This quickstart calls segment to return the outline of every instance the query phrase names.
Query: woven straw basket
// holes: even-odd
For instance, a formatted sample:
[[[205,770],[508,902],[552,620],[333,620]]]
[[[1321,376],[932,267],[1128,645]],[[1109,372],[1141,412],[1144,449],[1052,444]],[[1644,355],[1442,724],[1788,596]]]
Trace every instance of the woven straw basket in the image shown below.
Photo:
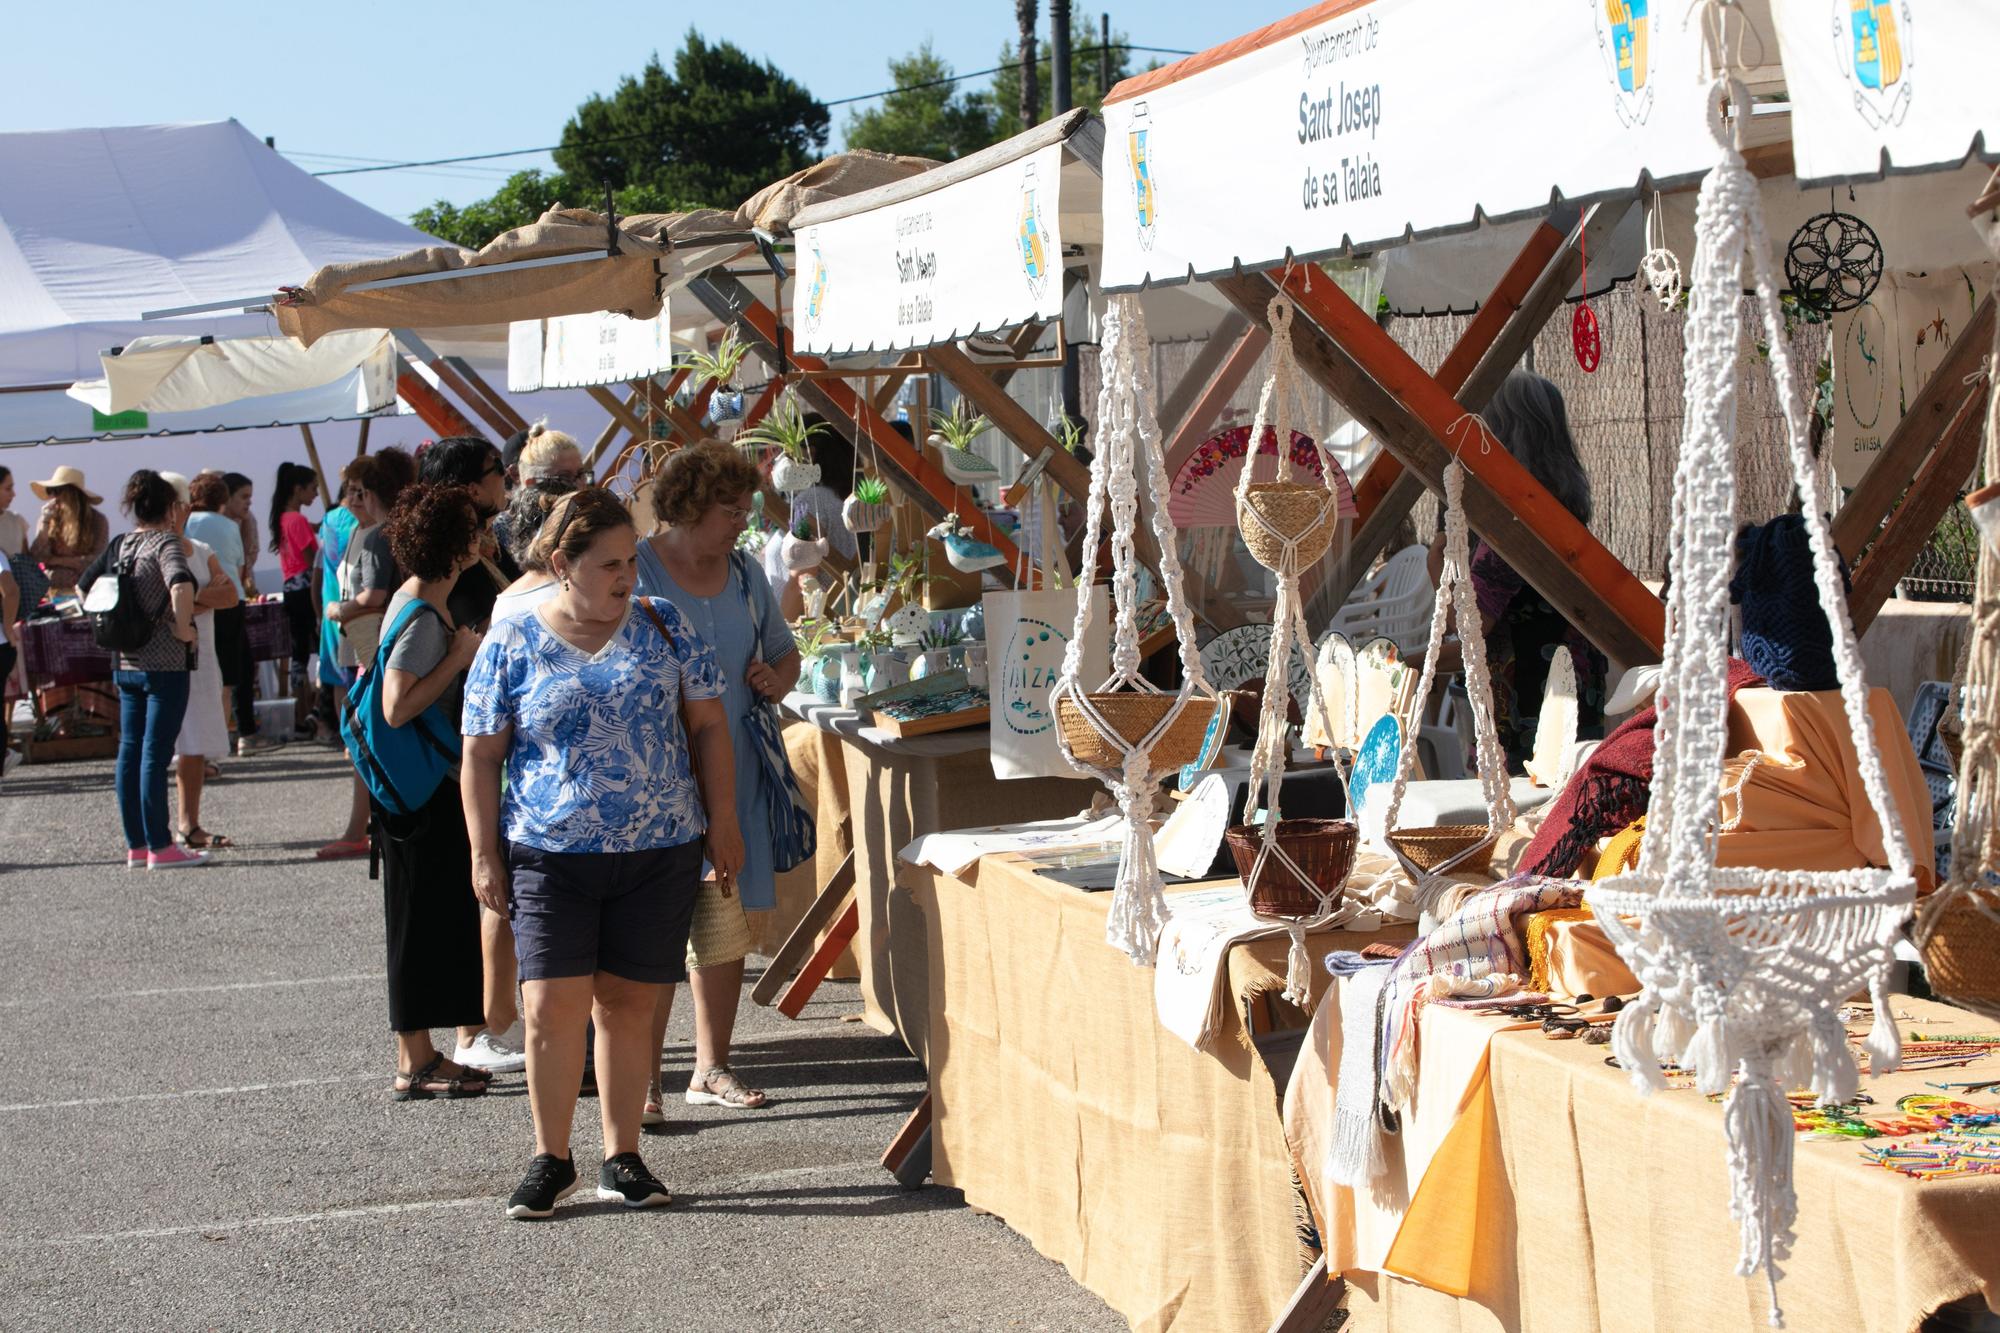
[[[1350,819],[1279,819],[1276,832],[1276,844],[1313,883],[1303,883],[1295,872],[1274,854],[1266,862],[1262,876],[1253,884],[1251,878],[1263,840],[1263,827],[1254,825],[1230,826],[1224,838],[1249,893],[1249,905],[1259,916],[1307,918],[1319,917],[1322,907],[1315,886],[1336,904],[1353,866],[1359,829]]]
[[[1283,481],[1252,483],[1238,505],[1254,511],[1258,518],[1239,513],[1239,528],[1249,550],[1262,566],[1279,574],[1296,573],[1320,561],[1330,547],[1339,517],[1333,494],[1324,488]],[[1284,566],[1284,539],[1297,538],[1295,566],[1288,571]]]
[[[1481,824],[1467,825],[1444,825],[1406,828],[1384,834],[1391,847],[1423,874],[1435,874],[1448,865],[1453,873],[1485,874],[1489,870],[1495,848],[1488,826]],[[1452,864],[1452,858],[1464,853],[1464,858]]]
[[[1940,997],[1989,1016],[2000,1017],[2000,922],[1987,913],[2000,911],[2000,889],[1989,889],[1969,894],[1944,907],[1922,954],[1930,985]]]
[[[1087,694],[1091,704],[1128,748],[1139,745],[1175,704],[1178,695],[1134,691]],[[1165,733],[1154,744],[1150,757],[1152,772],[1169,773],[1199,759],[1208,727],[1226,704],[1192,697]],[[1094,768],[1116,771],[1123,768],[1123,754],[1103,735],[1073,699],[1066,696],[1057,701],[1057,724],[1077,760]]]

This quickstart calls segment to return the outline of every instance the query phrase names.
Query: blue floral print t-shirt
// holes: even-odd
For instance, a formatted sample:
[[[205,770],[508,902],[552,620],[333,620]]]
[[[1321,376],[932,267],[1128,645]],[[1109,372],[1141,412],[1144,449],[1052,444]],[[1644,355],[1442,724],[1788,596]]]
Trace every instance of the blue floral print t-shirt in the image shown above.
[[[672,634],[672,647],[636,600],[621,627],[596,654],[586,654],[549,629],[538,613],[496,622],[489,631],[469,672],[464,690],[463,731],[468,736],[496,734],[512,726],[502,817],[505,836],[512,842],[557,853],[624,852],[678,846],[701,836],[707,830],[680,716],[680,700],[718,699],[724,693],[712,651],[668,600],[646,598]]]

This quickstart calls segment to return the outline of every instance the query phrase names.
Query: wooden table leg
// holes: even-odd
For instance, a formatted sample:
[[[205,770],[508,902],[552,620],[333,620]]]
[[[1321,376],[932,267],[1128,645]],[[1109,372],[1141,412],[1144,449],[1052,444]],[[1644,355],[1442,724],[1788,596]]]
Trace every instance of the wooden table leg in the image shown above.
[[[828,935],[780,998],[777,1007],[788,1018],[797,1018],[812,995],[858,930],[859,920],[859,903],[850,900],[846,908]]]
[[[1323,1254],[1303,1279],[1285,1308],[1270,1326],[1269,1333],[1317,1333],[1338,1310],[1345,1283],[1329,1280],[1326,1261]]]
[[[928,1091],[892,1139],[881,1159],[881,1166],[890,1171],[905,1188],[920,1188],[929,1175],[931,1160],[931,1126],[933,1110],[932,1096]]]
[[[851,849],[791,932],[750,994],[753,1001],[762,1006],[770,1005],[796,970],[810,957],[818,934],[836,915],[855,884],[854,858]]]

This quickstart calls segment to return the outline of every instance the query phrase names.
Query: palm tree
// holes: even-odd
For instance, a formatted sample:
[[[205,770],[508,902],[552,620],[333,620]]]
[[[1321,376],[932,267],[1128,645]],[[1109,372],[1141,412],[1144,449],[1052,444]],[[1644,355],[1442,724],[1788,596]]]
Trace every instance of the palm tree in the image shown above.
[[[1036,30],[1038,18],[1038,0],[1014,0],[1019,34],[1020,90],[1019,116],[1023,129],[1037,123],[1040,103],[1036,54]]]

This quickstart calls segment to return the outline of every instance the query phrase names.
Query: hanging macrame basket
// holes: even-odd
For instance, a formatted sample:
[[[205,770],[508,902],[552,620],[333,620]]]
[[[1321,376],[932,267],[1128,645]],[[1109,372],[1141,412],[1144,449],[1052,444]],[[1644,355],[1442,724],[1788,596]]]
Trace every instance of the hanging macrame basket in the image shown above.
[[[1353,868],[1359,831],[1352,819],[1299,818],[1277,821],[1276,841],[1281,853],[1259,876],[1255,867],[1262,848],[1263,828],[1246,825],[1230,826],[1224,837],[1240,877],[1245,881],[1251,911],[1262,917],[1315,920],[1325,914],[1327,901],[1338,903]]]
[[[1324,558],[1334,539],[1341,515],[1337,482],[1338,468],[1321,443],[1322,486],[1282,479],[1291,442],[1290,415],[1295,401],[1303,407],[1291,335],[1293,306],[1282,294],[1271,300],[1268,311],[1273,350],[1272,373],[1263,390],[1236,494],[1239,529],[1250,553],[1263,566],[1282,578],[1294,578]],[[1275,395],[1278,409],[1277,446],[1274,456],[1280,479],[1260,482],[1254,479],[1265,420]]]
[[[1733,1215],[1740,1227],[1738,1275],[1768,1275],[1773,1325],[1782,1325],[1776,1286],[1792,1244],[1797,1203],[1791,1182],[1795,1132],[1787,1090],[1805,1086],[1823,1103],[1851,1099],[1860,1078],[1838,1011],[1859,990],[1871,992],[1876,1020],[1867,1042],[1874,1071],[1895,1069],[1901,1055],[1888,990],[1893,950],[1915,897],[1912,859],[1875,742],[1868,690],[1825,512],[1830,506],[1808,443],[1807,416],[1794,371],[1756,182],[1720,122],[1720,106],[1749,107],[1746,90],[1732,79],[1706,99],[1721,161],[1701,185],[1686,343],[1686,424],[1674,486],[1666,639],[1653,790],[1638,870],[1598,881],[1588,890],[1587,903],[1645,991],[1621,1012],[1612,1033],[1616,1058],[1642,1092],[1663,1087],[1662,1058],[1692,1070],[1700,1091],[1723,1095]],[[1889,867],[1824,872],[1716,867],[1716,838],[1727,735],[1728,582],[1735,536],[1737,381],[1743,343],[1740,292],[1747,257],[1813,556],[1813,580],[1832,627],[1837,672],[1863,787],[1882,834]]]
[[[1083,551],[1099,550],[1105,515],[1110,519],[1113,618],[1111,676],[1091,690],[1081,679],[1082,649],[1092,619],[1093,592],[1089,578],[1076,579],[1077,610],[1060,677],[1051,691],[1059,747],[1070,765],[1107,783],[1125,819],[1124,841],[1106,929],[1107,940],[1137,963],[1151,966],[1167,915],[1163,881],[1155,857],[1152,815],[1162,781],[1199,757],[1203,739],[1225,705],[1208,686],[1202,669],[1168,509],[1168,478],[1154,406],[1151,348],[1139,302],[1133,295],[1117,295],[1107,303],[1100,355],[1103,377],[1097,416],[1098,451],[1092,461]],[[1139,566],[1135,538],[1139,519],[1138,486],[1147,484],[1159,554],[1160,580],[1178,641],[1183,683],[1176,692],[1165,692],[1141,676]],[[1052,510],[1044,515],[1043,541],[1054,544]]]
[[[1954,822],[1949,876],[1920,911],[1915,936],[1932,990],[1940,997],[2000,1021],[2000,479],[2000,444],[2000,390],[1989,384],[1985,424],[1983,470],[1990,483],[1966,497],[1966,505],[1981,533],[1970,628],[1957,692],[1959,728]],[[2000,258],[2000,207],[1977,214],[1974,222]],[[2000,367],[2000,329],[1996,332],[1986,374]],[[2000,297],[2000,271],[1992,287]]]
[[[1420,712],[1430,695],[1449,625],[1456,616],[1465,678],[1474,722],[1476,763],[1489,823],[1422,826],[1400,829],[1396,825],[1414,771],[1417,749],[1414,725],[1402,735],[1396,775],[1384,819],[1384,841],[1420,891],[1425,882],[1450,873],[1483,874],[1489,869],[1498,837],[1517,817],[1497,732],[1490,676],[1477,604],[1470,576],[1470,535],[1463,505],[1464,472],[1455,457],[1444,471],[1445,558],[1435,598],[1427,648],[1416,688],[1415,707]],[[1482,450],[1490,447],[1488,430],[1478,418],[1467,415],[1459,424],[1472,432]]]

